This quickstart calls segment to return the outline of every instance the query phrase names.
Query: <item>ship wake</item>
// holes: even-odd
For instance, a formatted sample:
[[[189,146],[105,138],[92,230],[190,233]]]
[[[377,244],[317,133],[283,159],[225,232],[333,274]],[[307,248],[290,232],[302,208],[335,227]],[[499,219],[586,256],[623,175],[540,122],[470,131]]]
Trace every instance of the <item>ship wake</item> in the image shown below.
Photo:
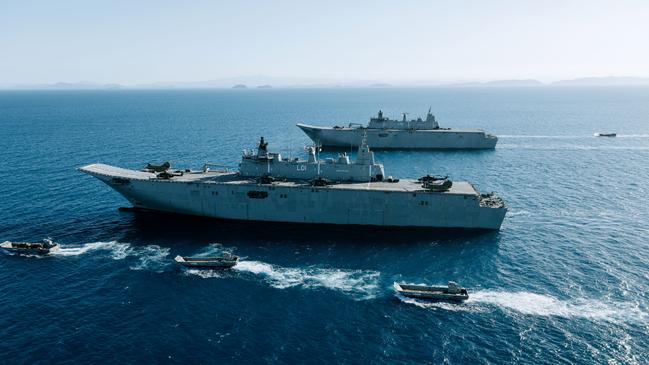
[[[163,271],[164,267],[169,265],[167,258],[170,252],[170,248],[163,248],[157,245],[133,246],[131,244],[114,241],[104,241],[100,242],[94,242],[81,245],[70,245],[62,246],[57,252],[53,252],[52,255],[57,256],[78,256],[93,252],[100,252],[108,254],[113,260],[121,260],[128,259],[133,262],[129,267],[133,270],[152,270],[158,272]]]
[[[647,312],[642,310],[637,304],[620,302],[607,302],[590,299],[561,300],[551,296],[527,292],[511,292],[488,290],[482,290],[470,294],[469,300],[461,304],[455,304],[439,302],[431,302],[408,298],[397,294],[397,298],[404,302],[424,308],[431,308],[458,311],[483,312],[495,308],[502,309],[513,314],[548,317],[579,318],[597,321],[622,322],[646,321],[649,316]]]
[[[525,139],[591,139],[594,137],[593,134],[587,134],[583,135],[498,135],[498,138],[511,139],[518,139],[516,138]],[[615,138],[649,138],[649,134],[617,134]]]
[[[311,267],[305,268],[287,268],[256,261],[243,261],[234,267],[235,270],[242,271],[264,276],[266,281],[273,287],[281,289],[298,286],[306,288],[324,288],[336,290],[357,295],[365,299],[373,298],[378,287],[378,280],[380,273],[376,271],[362,270],[347,270],[324,268]]]
[[[52,255],[61,256],[77,256],[85,254],[92,251],[101,251],[108,252],[113,259],[118,260],[123,259],[128,256],[128,251],[131,246],[127,243],[122,243],[115,241],[109,241],[103,242],[95,242],[78,245],[61,245],[60,249],[56,252],[53,252]]]
[[[648,314],[635,304],[620,302],[607,302],[591,299],[561,300],[551,296],[527,292],[510,292],[483,290],[472,294],[466,304],[485,304],[495,306],[527,315],[564,317],[569,318],[581,318],[613,322],[644,321]]]
[[[400,301],[404,303],[413,305],[421,308],[430,309],[441,309],[449,311],[464,312],[479,312],[484,310],[477,306],[471,306],[464,303],[455,303],[439,301],[431,301],[412,298],[406,297],[399,293],[395,294],[395,295]]]
[[[258,261],[252,261],[242,260],[233,267],[234,272],[243,276],[252,275],[261,279],[270,286],[279,289],[298,287],[308,289],[329,289],[345,293],[358,300],[363,300],[375,298],[377,293],[380,273],[376,271],[364,270],[346,270],[330,268],[311,267],[301,268],[289,268]],[[205,278],[219,278],[232,276],[227,270],[203,270],[189,269],[186,274],[199,276]]]

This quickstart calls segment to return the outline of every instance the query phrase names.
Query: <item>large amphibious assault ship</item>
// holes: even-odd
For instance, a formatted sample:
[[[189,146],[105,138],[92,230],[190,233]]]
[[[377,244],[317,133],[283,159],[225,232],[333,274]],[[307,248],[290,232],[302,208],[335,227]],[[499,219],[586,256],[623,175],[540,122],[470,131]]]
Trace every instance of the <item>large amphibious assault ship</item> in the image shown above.
[[[497,142],[497,137],[477,129],[462,129],[440,128],[436,119],[429,109],[426,119],[419,119],[408,120],[404,112],[402,120],[394,120],[384,117],[381,110],[376,117],[371,118],[367,126],[351,123],[347,126],[322,127],[304,124],[296,124],[318,145],[328,147],[347,148],[360,145],[363,134],[367,134],[368,144],[374,149],[494,149]]]
[[[503,201],[495,193],[481,194],[469,182],[454,182],[442,177],[426,176],[418,180],[401,180],[385,176],[383,164],[377,163],[364,138],[358,149],[356,161],[352,162],[345,152],[334,158],[318,159],[317,147],[308,147],[308,160],[286,159],[281,154],[267,152],[267,142],[262,138],[256,151],[244,151],[238,171],[210,170],[207,164],[200,170],[171,170],[169,163],[159,166],[149,165],[143,170],[132,170],[101,164],[90,164],[79,169],[104,182],[125,197],[136,208],[236,220],[351,225],[445,228],[499,229],[507,210]]]

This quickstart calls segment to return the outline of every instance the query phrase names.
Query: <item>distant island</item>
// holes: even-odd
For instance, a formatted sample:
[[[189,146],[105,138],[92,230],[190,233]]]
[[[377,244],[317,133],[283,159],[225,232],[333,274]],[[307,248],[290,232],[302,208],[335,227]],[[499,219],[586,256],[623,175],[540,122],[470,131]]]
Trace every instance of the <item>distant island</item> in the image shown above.
[[[498,80],[486,82],[472,82],[452,84],[446,85],[453,87],[593,87],[638,86],[649,86],[649,78],[635,77],[589,77],[558,81],[546,84],[534,79],[524,79]]]
[[[573,87],[619,87],[630,86],[645,87],[649,86],[649,77],[628,77],[624,76],[594,77],[585,77],[546,83],[533,79],[509,79],[485,81],[452,82],[430,81],[419,81],[415,80],[396,82],[390,84],[373,80],[348,80],[344,81],[331,79],[287,78],[260,76],[243,76],[201,81],[193,81],[159,82],[144,84],[123,85],[114,83],[99,83],[86,81],[76,82],[59,82],[47,84],[8,84],[0,85],[0,89],[5,90],[139,90],[154,89],[158,90],[171,89],[249,89],[248,85],[258,85],[252,88],[261,89],[281,88],[290,89],[308,88],[327,89],[350,88],[381,88],[400,87],[404,88],[413,87],[417,88],[426,87],[504,88]]]
[[[538,80],[530,79],[519,79],[517,80],[498,80],[487,82],[486,81],[485,86],[494,87],[530,87],[543,86],[544,84]]]
[[[633,77],[612,77],[590,77],[559,81],[549,84],[552,86],[581,86],[585,87],[587,86],[591,87],[598,86],[645,86],[649,85],[649,78]]]
[[[513,79],[509,80],[497,80],[485,82],[473,82],[453,84],[447,86],[460,87],[534,87],[545,86],[542,82],[532,79]]]

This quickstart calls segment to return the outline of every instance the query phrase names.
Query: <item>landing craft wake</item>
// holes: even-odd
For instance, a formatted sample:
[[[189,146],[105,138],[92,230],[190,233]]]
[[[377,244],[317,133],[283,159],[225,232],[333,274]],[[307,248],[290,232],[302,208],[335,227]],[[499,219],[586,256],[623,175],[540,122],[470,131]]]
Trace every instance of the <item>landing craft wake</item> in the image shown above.
[[[423,308],[440,309],[456,311],[482,312],[490,308],[498,308],[506,310],[511,313],[537,316],[573,318],[582,318],[599,321],[620,322],[637,322],[642,323],[648,318],[649,314],[634,303],[626,302],[616,302],[582,298],[566,300],[561,300],[549,295],[540,294],[522,291],[518,292],[510,292],[494,290],[481,290],[473,293],[471,297],[463,305],[451,304],[443,302],[434,302],[410,298],[397,293],[397,298],[403,302]]]
[[[452,182],[448,179],[428,176],[418,180],[400,180],[385,176],[383,165],[376,162],[364,139],[359,149],[357,160],[351,163],[347,154],[342,154],[336,159],[317,160],[314,148],[309,149],[309,160],[285,159],[280,154],[267,152],[267,143],[262,139],[256,152],[244,152],[239,172],[211,171],[206,166],[202,171],[180,170],[159,172],[130,170],[102,164],[85,165],[80,170],[98,178],[120,193],[137,208],[225,219],[277,222],[407,227],[446,228],[499,229],[507,210],[503,201],[496,194],[480,194],[469,182]]]

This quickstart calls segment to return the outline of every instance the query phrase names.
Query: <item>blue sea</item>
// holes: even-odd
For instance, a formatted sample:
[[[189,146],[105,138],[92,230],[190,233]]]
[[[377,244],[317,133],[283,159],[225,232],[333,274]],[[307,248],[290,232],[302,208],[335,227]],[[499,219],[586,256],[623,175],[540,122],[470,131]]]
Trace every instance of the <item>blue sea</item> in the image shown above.
[[[649,364],[649,88],[544,88],[332,89],[328,90],[0,91],[0,202],[0,240],[37,241],[50,236],[62,246],[61,252],[43,258],[0,254],[0,364],[211,363],[546,364]],[[376,152],[388,175],[411,179],[430,173],[473,182],[481,192],[497,191],[510,208],[500,231],[483,233],[355,230],[333,227],[245,223],[118,211],[129,203],[103,183],[76,170],[85,164],[100,162],[138,169],[148,162],[171,161],[174,166],[200,168],[206,161],[237,165],[243,148],[253,148],[261,135],[269,141],[269,149],[302,158],[308,139],[294,124],[298,122],[327,125],[365,122],[380,109],[391,117],[424,115],[430,106],[443,127],[482,128],[500,137],[496,150],[447,152]],[[444,283],[453,279],[469,289],[471,299],[460,305],[421,302],[394,295],[393,282]],[[176,255],[218,254],[228,250],[243,258],[232,271],[181,270],[172,262]],[[617,132],[618,138],[595,138],[595,132]]]

